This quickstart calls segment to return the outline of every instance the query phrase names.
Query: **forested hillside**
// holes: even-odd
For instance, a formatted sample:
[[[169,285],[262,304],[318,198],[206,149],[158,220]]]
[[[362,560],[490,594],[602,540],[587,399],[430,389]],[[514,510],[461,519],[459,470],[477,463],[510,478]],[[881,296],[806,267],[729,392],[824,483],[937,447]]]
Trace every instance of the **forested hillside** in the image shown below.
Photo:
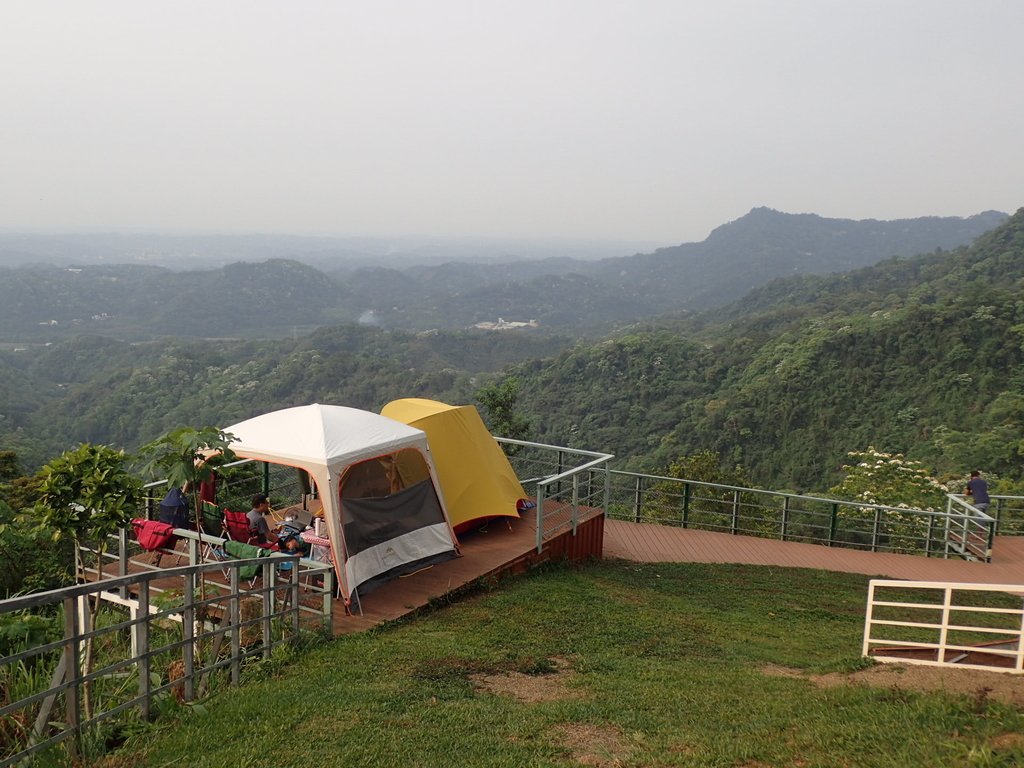
[[[530,335],[468,332],[410,334],[351,325],[321,330],[297,340],[233,341],[177,341],[130,344],[100,337],[80,337],[44,348],[0,354],[0,448],[16,450],[26,466],[33,467],[83,440],[133,449],[176,426],[226,425],[277,408],[316,402],[332,403],[378,411],[388,400],[413,396],[436,397],[454,402],[470,402],[479,375],[525,359],[533,359],[569,344],[569,339],[538,338]]]
[[[1021,478],[1024,417],[1024,209],[968,248],[888,261],[844,274],[787,278],[760,287],[738,303],[699,315],[667,316],[593,343],[528,335],[438,331],[416,334],[346,324],[288,340],[126,343],[97,337],[81,337],[47,347],[0,353],[0,447],[16,449],[29,467],[84,439],[134,448],[175,425],[225,425],[274,408],[319,401],[376,410],[393,398],[417,396],[470,403],[479,385],[505,376],[519,379],[518,412],[529,422],[531,439],[612,452],[630,466],[659,472],[678,456],[707,449],[719,452],[725,464],[743,464],[756,484],[820,491],[832,485],[848,452],[874,446],[924,460],[936,472],[958,474],[973,466],[1008,478]]]
[[[729,308],[691,321],[666,321],[594,347],[574,349],[549,362],[523,364],[515,370],[524,380],[524,406],[533,414],[540,439],[599,447],[634,458],[634,464],[654,468],[681,454],[712,448],[728,461],[745,464],[759,483],[799,489],[820,489],[833,483],[847,452],[871,445],[921,458],[937,472],[961,472],[976,465],[1009,477],[1021,477],[1024,421],[1024,301],[1024,209],[972,247],[952,254],[893,260],[848,274],[780,281]]]
[[[357,317],[348,288],[334,284],[314,268],[288,260],[273,260],[257,264],[238,263],[211,270],[176,272],[161,267],[125,265],[112,266],[0,268],[0,340],[12,342],[57,341],[83,334],[98,335],[134,340],[174,336],[209,338],[279,336]]]

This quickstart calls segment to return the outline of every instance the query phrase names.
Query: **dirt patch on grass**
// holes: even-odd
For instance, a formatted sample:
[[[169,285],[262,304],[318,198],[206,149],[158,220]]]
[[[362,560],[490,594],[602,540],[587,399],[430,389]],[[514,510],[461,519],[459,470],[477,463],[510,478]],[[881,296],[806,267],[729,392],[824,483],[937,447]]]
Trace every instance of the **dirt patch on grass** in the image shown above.
[[[993,750],[1003,751],[1007,751],[1024,747],[1024,734],[1016,733],[1005,733],[990,740],[989,744]]]
[[[918,665],[878,664],[852,673],[832,673],[817,675],[807,675],[798,670],[769,664],[761,669],[763,673],[770,676],[804,678],[821,688],[857,684],[909,691],[944,692],[975,697],[980,706],[988,698],[1018,707],[1024,707],[1024,681],[1019,675],[979,670],[959,669]]]
[[[551,659],[551,670],[533,674],[516,671],[497,673],[479,673],[468,676],[475,688],[494,694],[511,696],[523,702],[530,703],[559,700],[579,697],[581,693],[569,687],[567,683],[573,672],[568,661],[561,658]]]
[[[571,752],[574,760],[581,765],[594,766],[601,768],[616,768],[625,764],[630,752],[619,730],[611,726],[602,726],[574,723],[567,723],[555,727],[554,732],[556,741]]]

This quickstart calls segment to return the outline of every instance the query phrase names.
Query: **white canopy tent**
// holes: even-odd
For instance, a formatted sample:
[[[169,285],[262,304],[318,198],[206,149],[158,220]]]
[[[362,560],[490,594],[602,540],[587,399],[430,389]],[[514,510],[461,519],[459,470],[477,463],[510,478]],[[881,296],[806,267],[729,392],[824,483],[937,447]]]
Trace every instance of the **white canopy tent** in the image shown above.
[[[365,589],[389,579],[459,554],[424,431],[367,411],[340,406],[314,404],[275,411],[224,428],[234,438],[230,447],[238,456],[305,470],[317,483],[342,593],[347,602],[362,584]]]

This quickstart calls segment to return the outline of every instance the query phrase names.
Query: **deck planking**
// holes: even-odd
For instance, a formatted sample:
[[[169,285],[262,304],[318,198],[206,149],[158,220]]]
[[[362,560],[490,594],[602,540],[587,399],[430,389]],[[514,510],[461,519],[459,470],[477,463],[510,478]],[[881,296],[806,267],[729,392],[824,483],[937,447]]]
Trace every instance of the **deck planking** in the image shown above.
[[[608,519],[604,524],[604,555],[637,562],[688,562],[761,565],[817,569],[898,579],[965,583],[1024,584],[1024,537],[995,537],[991,563],[970,562],[959,559],[872,552],[813,544],[777,540]]]

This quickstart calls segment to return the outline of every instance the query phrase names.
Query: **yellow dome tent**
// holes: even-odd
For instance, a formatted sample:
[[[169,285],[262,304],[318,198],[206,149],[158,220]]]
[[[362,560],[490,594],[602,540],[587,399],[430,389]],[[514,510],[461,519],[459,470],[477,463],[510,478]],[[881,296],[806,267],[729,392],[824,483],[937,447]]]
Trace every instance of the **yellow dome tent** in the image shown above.
[[[488,431],[474,406],[454,406],[428,399],[408,398],[391,401],[381,411],[382,415],[426,432],[430,452],[436,469],[450,520],[457,534],[481,525],[486,519],[499,516],[518,517],[517,503],[526,495],[503,451]]]

